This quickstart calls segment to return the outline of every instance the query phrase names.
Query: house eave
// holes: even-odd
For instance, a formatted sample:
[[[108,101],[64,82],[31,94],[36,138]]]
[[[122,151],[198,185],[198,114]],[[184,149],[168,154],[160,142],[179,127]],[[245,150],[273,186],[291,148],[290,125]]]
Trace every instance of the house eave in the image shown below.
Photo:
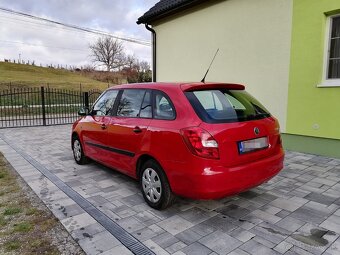
[[[190,1],[187,1],[187,2],[176,5],[168,9],[166,9],[162,11],[156,12],[152,14],[147,15],[147,11],[143,16],[139,17],[136,23],[139,24],[149,24],[151,25],[156,22],[160,20],[168,17],[172,15],[177,14],[182,11],[184,11],[205,2],[205,3],[209,1],[199,0],[194,0]]]

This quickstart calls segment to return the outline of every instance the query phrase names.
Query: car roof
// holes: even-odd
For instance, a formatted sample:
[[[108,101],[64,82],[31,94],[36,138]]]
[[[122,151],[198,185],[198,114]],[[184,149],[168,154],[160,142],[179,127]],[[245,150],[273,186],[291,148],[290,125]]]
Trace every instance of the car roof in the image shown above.
[[[206,90],[204,89],[223,89],[240,90],[244,90],[245,86],[240,84],[228,83],[219,83],[209,82],[205,83],[201,82],[188,82],[184,83],[178,82],[152,82],[150,83],[137,83],[118,85],[109,88],[109,90],[112,89],[128,89],[132,88],[149,89],[157,89],[161,90],[174,89],[180,89],[183,91]]]

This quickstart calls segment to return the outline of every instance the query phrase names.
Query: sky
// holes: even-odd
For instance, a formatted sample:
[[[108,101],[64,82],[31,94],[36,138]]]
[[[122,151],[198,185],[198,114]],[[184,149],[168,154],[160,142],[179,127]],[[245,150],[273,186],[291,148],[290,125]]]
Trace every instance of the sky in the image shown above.
[[[46,66],[51,64],[55,65],[82,66],[92,64],[89,47],[89,45],[97,40],[99,35],[82,32],[61,26],[19,16],[0,11],[0,61],[4,61],[4,59],[34,61],[36,65]],[[0,8],[5,8],[55,21],[78,26],[107,32],[122,37],[134,38],[151,41],[151,34],[144,26],[136,24],[137,19],[152,7],[158,0],[0,0]],[[146,46],[129,42],[123,42],[126,53],[131,54],[141,60],[151,62],[151,46]]]

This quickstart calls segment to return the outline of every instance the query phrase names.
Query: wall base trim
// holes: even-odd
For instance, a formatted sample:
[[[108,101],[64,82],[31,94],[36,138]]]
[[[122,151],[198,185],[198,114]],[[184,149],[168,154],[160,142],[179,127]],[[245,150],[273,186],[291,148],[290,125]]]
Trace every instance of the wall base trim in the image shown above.
[[[336,139],[332,139],[315,137],[298,135],[288,134],[281,134],[283,142],[284,149],[294,151],[307,153],[336,158],[340,158],[340,140]]]

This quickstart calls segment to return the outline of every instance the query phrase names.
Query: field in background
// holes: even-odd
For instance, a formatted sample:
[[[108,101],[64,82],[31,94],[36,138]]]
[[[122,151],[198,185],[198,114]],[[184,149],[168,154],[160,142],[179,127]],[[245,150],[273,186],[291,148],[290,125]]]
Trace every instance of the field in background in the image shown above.
[[[43,86],[53,88],[72,90],[80,90],[80,84],[83,91],[87,91],[93,89],[105,90],[108,86],[108,83],[98,81],[85,76],[77,72],[73,72],[68,70],[41,67],[29,65],[1,62],[0,63],[0,91],[2,90],[9,89],[9,84],[11,83],[12,88],[37,87]]]

